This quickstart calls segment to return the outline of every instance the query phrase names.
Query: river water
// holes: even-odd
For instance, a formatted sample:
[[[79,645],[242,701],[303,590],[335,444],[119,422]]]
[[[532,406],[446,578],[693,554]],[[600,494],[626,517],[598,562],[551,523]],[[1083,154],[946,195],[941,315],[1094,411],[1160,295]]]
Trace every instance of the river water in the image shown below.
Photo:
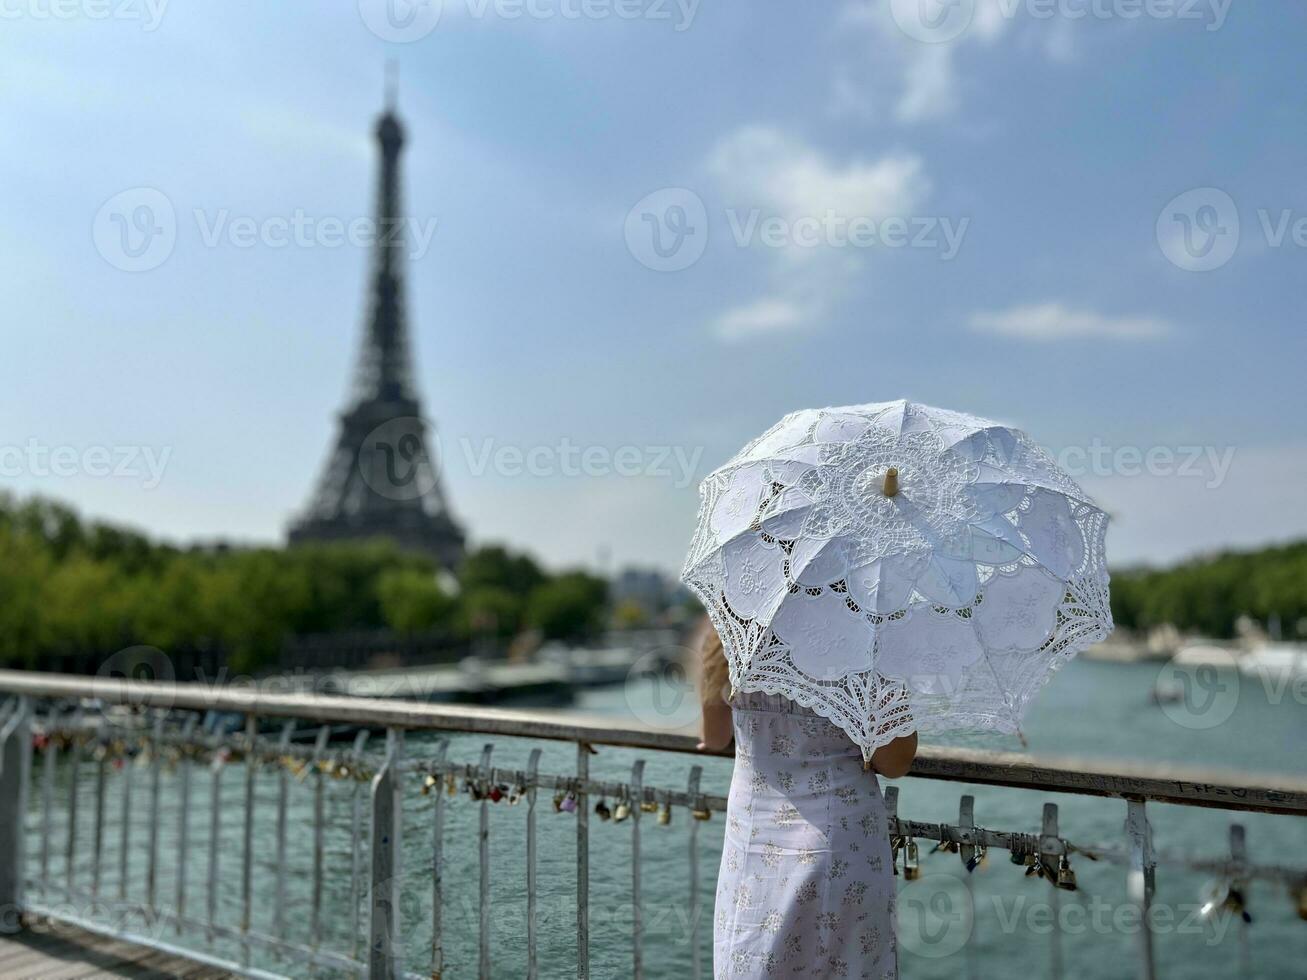
[[[922,848],[923,878],[900,886],[901,968],[905,978],[1050,976],[1054,941],[1049,922],[1058,920],[1064,976],[1106,980],[1135,975],[1138,930],[1124,896],[1124,869],[1106,862],[1073,861],[1080,891],[1058,894],[997,852],[969,878],[957,857]],[[1229,673],[1200,678],[1185,706],[1157,707],[1147,697],[1159,667],[1075,661],[1055,678],[1028,715],[1026,731],[1031,752],[1307,775],[1307,709],[1300,691]],[[1249,895],[1250,926],[1229,915],[1205,922],[1196,915],[1207,876],[1163,864],[1158,871],[1157,960],[1161,977],[1210,978],[1234,976],[1246,955],[1257,977],[1307,976],[1307,929],[1283,885],[1254,884]],[[697,825],[699,906],[691,906],[689,813],[678,809],[667,828],[648,816],[641,822],[645,968],[649,978],[689,978],[696,944],[705,977],[711,975],[711,904],[723,827],[721,816]],[[1062,835],[1078,843],[1123,845],[1124,802],[909,779],[900,780],[900,815],[918,820],[955,822],[960,793],[974,793],[976,823],[993,829],[1038,832],[1043,802],[1059,803]],[[1245,824],[1252,860],[1307,868],[1307,820],[1172,806],[1149,805],[1156,847],[1214,858],[1227,852],[1230,820]],[[591,976],[613,980],[631,976],[631,827],[591,818]],[[575,816],[555,813],[548,793],[538,800],[540,959],[542,977],[575,976]],[[524,805],[491,806],[491,957],[494,977],[524,976],[526,919]],[[444,914],[446,978],[476,976],[478,920],[477,806],[461,795],[446,805]],[[417,974],[430,975],[432,803],[413,776],[405,795],[405,867],[400,889],[406,965]],[[324,779],[328,829],[322,925],[323,947],[349,952],[352,940],[349,815],[357,783]],[[606,717],[673,724],[693,719],[693,699],[674,686],[642,678],[627,685],[583,692],[579,709]],[[703,790],[724,795],[730,780],[730,761],[604,748],[591,761],[592,777],[625,781],[637,756],[647,758],[645,785],[683,789],[692,764],[704,765]],[[239,921],[243,767],[230,765],[221,777],[218,918],[234,927]],[[312,779],[291,791],[291,873],[281,917],[288,931],[306,938],[310,926]],[[278,775],[261,771],[256,788],[254,924],[266,932],[277,922],[273,825]],[[186,824],[191,844],[186,880],[186,914],[203,916],[208,877],[209,770],[196,769]],[[177,883],[174,855],[181,816],[174,772],[164,776],[158,890],[162,903],[174,907]],[[125,773],[113,771],[106,786],[105,893],[117,894],[119,857],[117,826]],[[77,882],[90,883],[90,817],[94,810],[94,769],[86,763],[76,782],[80,813]],[[128,856],[128,896],[144,895],[147,840],[134,829]],[[495,765],[521,767],[535,742],[495,738]],[[572,773],[576,755],[569,745],[543,744],[542,772]],[[66,817],[62,804],[51,823],[51,874],[62,881]],[[450,742],[451,759],[477,762],[484,738],[457,735]],[[306,966],[258,953],[254,961],[298,977],[313,974]],[[135,772],[133,812],[141,819],[147,777]],[[42,823],[34,809],[28,826],[35,869]],[[409,736],[407,755],[425,755],[434,738]],[[59,768],[56,799],[64,800],[73,787],[67,767]],[[189,945],[202,937],[162,931],[163,938]]]

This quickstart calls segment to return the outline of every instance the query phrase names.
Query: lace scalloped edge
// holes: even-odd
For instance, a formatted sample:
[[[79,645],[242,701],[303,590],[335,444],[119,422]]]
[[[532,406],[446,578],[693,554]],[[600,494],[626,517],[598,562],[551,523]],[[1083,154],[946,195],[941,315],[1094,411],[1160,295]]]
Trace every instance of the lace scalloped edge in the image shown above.
[[[912,733],[994,733],[1021,736],[1023,722],[1033,699],[1065,665],[1089,647],[1107,638],[1114,630],[1110,610],[1106,610],[1106,619],[1095,622],[1091,627],[1077,631],[1043,663],[1038,680],[1017,694],[1010,714],[983,709],[951,711],[947,714],[933,714],[896,724],[864,740],[858,733],[850,730],[845,720],[847,716],[814,693],[793,685],[746,677],[748,668],[738,663],[735,657],[726,657],[733,693],[758,693],[784,696],[839,728],[859,747],[866,761],[876,749]],[[720,637],[733,631],[711,593],[698,582],[688,581],[687,585],[700,600]],[[873,716],[868,719],[868,728],[878,731],[883,723]]]

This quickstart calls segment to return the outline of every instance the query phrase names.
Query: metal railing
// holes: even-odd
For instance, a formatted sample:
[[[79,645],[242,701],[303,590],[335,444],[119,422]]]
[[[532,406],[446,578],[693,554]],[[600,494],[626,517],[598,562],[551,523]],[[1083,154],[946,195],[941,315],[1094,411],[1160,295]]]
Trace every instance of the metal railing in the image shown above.
[[[446,974],[446,821],[453,802],[468,797],[478,810],[476,974],[489,978],[492,966],[491,807],[504,798],[525,804],[525,946],[512,974],[538,977],[541,936],[538,795],[553,793],[554,809],[575,814],[575,975],[591,976],[591,803],[603,821],[630,822],[630,976],[645,975],[641,845],[641,817],[669,822],[673,810],[688,810],[690,972],[701,977],[699,824],[726,808],[726,798],[701,791],[702,766],[692,764],[683,787],[649,783],[644,759],[636,759],[626,780],[592,778],[590,760],[598,745],[677,753],[694,753],[693,736],[638,726],[608,724],[591,716],[227,689],[0,671],[0,803],[0,928],[33,919],[60,922],[172,952],[246,976],[279,976],[256,962],[265,953],[293,959],[324,973],[377,977],[417,976],[406,970],[400,881],[404,872],[405,784],[432,797],[428,977]],[[1307,896],[1307,869],[1252,865],[1247,859],[1242,826],[1232,827],[1230,856],[1206,861],[1155,853],[1145,809],[1148,801],[1300,816],[1307,813],[1307,781],[1061,760],[923,747],[911,774],[923,778],[1122,799],[1126,808],[1125,845],[1084,845],[1059,834],[1057,805],[1045,804],[1038,834],[975,826],[973,797],[962,796],[957,824],[915,821],[898,815],[898,789],[885,791],[896,868],[915,878],[918,839],[957,854],[970,871],[990,848],[1001,849],[1055,885],[1075,887],[1068,860],[1078,854],[1126,866],[1127,898],[1140,912],[1138,976],[1156,976],[1149,912],[1159,859],[1210,871],[1239,886],[1253,880],[1274,881]],[[541,749],[532,748],[524,768],[495,766],[493,742],[484,746],[477,762],[452,762],[447,738],[406,753],[405,732],[454,733],[572,743],[576,760],[571,772],[540,772]],[[326,783],[334,777],[348,785],[348,911],[344,941],[329,940],[323,894],[340,883],[328,878]],[[287,922],[290,851],[288,816],[292,793],[308,796],[309,832],[295,839],[310,855],[306,921]],[[256,851],[270,851],[272,921],[255,918]],[[259,779],[275,786],[271,846],[255,834]],[[238,924],[221,921],[218,892],[234,871],[238,881]],[[223,847],[222,817],[240,814],[239,846]],[[144,829],[142,880],[131,862],[134,826]],[[234,766],[244,766],[241,796],[223,799]],[[205,893],[193,895],[188,865],[201,858]],[[233,729],[201,724],[202,714],[212,723],[226,715],[244,719]],[[343,726],[357,727],[347,748],[332,742]],[[172,771],[169,814],[161,792],[164,770]],[[207,832],[195,834],[194,811],[207,809]],[[1054,938],[1050,972],[1061,975],[1061,949]],[[304,722],[317,724],[309,743],[296,738]],[[376,751],[369,732],[385,731],[384,750]],[[72,773],[60,789],[60,767]],[[56,840],[56,815],[65,827]]]

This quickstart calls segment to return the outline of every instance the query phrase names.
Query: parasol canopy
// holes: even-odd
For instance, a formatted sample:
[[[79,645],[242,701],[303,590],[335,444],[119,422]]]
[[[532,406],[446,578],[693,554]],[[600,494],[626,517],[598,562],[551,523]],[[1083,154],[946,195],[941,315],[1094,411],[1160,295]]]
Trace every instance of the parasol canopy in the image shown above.
[[[1019,430],[975,416],[900,401],[802,411],[788,415],[702,482],[700,516],[681,578],[702,602],[723,642],[733,690],[783,694],[839,725],[869,758],[874,749],[912,731],[1018,731],[1029,701],[1061,664],[1112,632],[1104,543],[1107,517],[1045,451]]]

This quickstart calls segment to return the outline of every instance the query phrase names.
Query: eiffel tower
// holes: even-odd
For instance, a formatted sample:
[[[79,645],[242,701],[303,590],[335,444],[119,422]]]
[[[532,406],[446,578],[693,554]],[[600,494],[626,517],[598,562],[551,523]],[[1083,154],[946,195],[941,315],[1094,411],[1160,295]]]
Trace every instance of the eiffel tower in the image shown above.
[[[346,409],[341,413],[339,434],[306,512],[289,528],[290,543],[388,538],[406,550],[427,554],[443,567],[455,567],[464,552],[464,534],[449,513],[442,490],[437,459],[430,454],[428,429],[414,385],[405,314],[403,264],[407,259],[407,226],[400,209],[399,160],[405,133],[395,113],[393,85],[388,88],[387,105],[375,128],[381,156],[369,315],[353,387]]]

